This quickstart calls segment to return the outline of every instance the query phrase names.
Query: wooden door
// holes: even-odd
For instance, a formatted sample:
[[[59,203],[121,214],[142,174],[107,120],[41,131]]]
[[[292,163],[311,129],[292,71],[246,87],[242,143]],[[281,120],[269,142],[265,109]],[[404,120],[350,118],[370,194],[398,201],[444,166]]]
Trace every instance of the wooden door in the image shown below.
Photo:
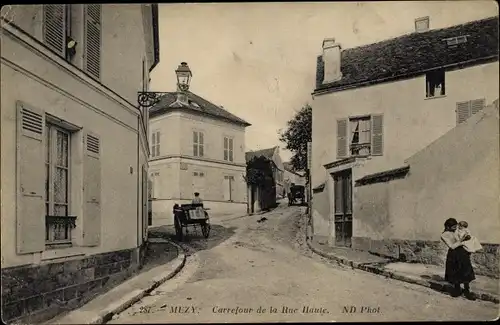
[[[335,228],[335,240],[336,246],[342,246],[351,247],[352,229],[352,174],[351,169],[334,174],[334,196],[335,198],[334,203],[335,207],[334,208],[335,214],[334,218]]]

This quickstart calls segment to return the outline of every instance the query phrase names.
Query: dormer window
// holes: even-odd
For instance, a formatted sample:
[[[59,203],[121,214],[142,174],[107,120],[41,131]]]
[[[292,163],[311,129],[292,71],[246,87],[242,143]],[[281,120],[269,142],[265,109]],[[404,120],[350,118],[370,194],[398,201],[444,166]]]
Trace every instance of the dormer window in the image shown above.
[[[458,44],[465,43],[467,42],[467,37],[470,35],[463,35],[465,36],[461,36],[444,39],[444,41],[446,41],[448,46],[454,46]]]

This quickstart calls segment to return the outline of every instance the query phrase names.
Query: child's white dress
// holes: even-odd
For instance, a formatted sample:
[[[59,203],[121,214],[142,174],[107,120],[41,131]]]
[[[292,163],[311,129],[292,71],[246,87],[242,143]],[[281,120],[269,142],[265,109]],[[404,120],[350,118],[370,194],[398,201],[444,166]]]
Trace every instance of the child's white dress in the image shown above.
[[[469,230],[467,229],[457,229],[455,233],[459,240],[467,236],[471,237],[469,240],[463,241],[464,247],[468,252],[473,253],[483,249],[481,248],[483,248],[479,241],[476,237],[471,235]]]

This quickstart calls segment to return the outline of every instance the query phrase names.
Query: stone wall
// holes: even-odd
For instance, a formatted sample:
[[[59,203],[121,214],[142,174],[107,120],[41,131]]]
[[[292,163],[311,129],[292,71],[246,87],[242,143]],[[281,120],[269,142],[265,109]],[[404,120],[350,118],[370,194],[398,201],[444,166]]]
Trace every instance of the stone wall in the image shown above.
[[[447,251],[447,247],[439,241],[406,240],[394,239],[376,240],[364,237],[352,237],[353,248],[368,251],[374,254],[405,262],[428,264],[442,266],[444,274],[444,269]],[[500,272],[499,268],[500,258],[500,244],[494,244],[482,243],[483,247],[483,251],[472,254],[471,259],[476,274],[483,275],[495,278],[499,278]]]
[[[145,254],[134,249],[123,250],[95,255],[69,261],[38,265],[27,265],[2,269],[2,320],[11,323],[15,321],[34,323],[42,322],[50,319],[65,311],[77,308],[96,296],[128,278],[139,268],[138,257]]]

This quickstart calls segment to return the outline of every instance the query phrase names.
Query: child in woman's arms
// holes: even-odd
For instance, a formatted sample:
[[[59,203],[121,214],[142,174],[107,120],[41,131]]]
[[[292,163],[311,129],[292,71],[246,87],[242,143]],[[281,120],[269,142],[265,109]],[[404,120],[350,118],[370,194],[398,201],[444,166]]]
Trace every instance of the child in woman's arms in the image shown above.
[[[476,252],[482,249],[482,246],[479,241],[476,237],[471,235],[470,231],[468,228],[468,223],[465,221],[459,221],[457,229],[455,233],[458,239],[458,240],[463,241],[464,247],[467,251],[471,253]]]

